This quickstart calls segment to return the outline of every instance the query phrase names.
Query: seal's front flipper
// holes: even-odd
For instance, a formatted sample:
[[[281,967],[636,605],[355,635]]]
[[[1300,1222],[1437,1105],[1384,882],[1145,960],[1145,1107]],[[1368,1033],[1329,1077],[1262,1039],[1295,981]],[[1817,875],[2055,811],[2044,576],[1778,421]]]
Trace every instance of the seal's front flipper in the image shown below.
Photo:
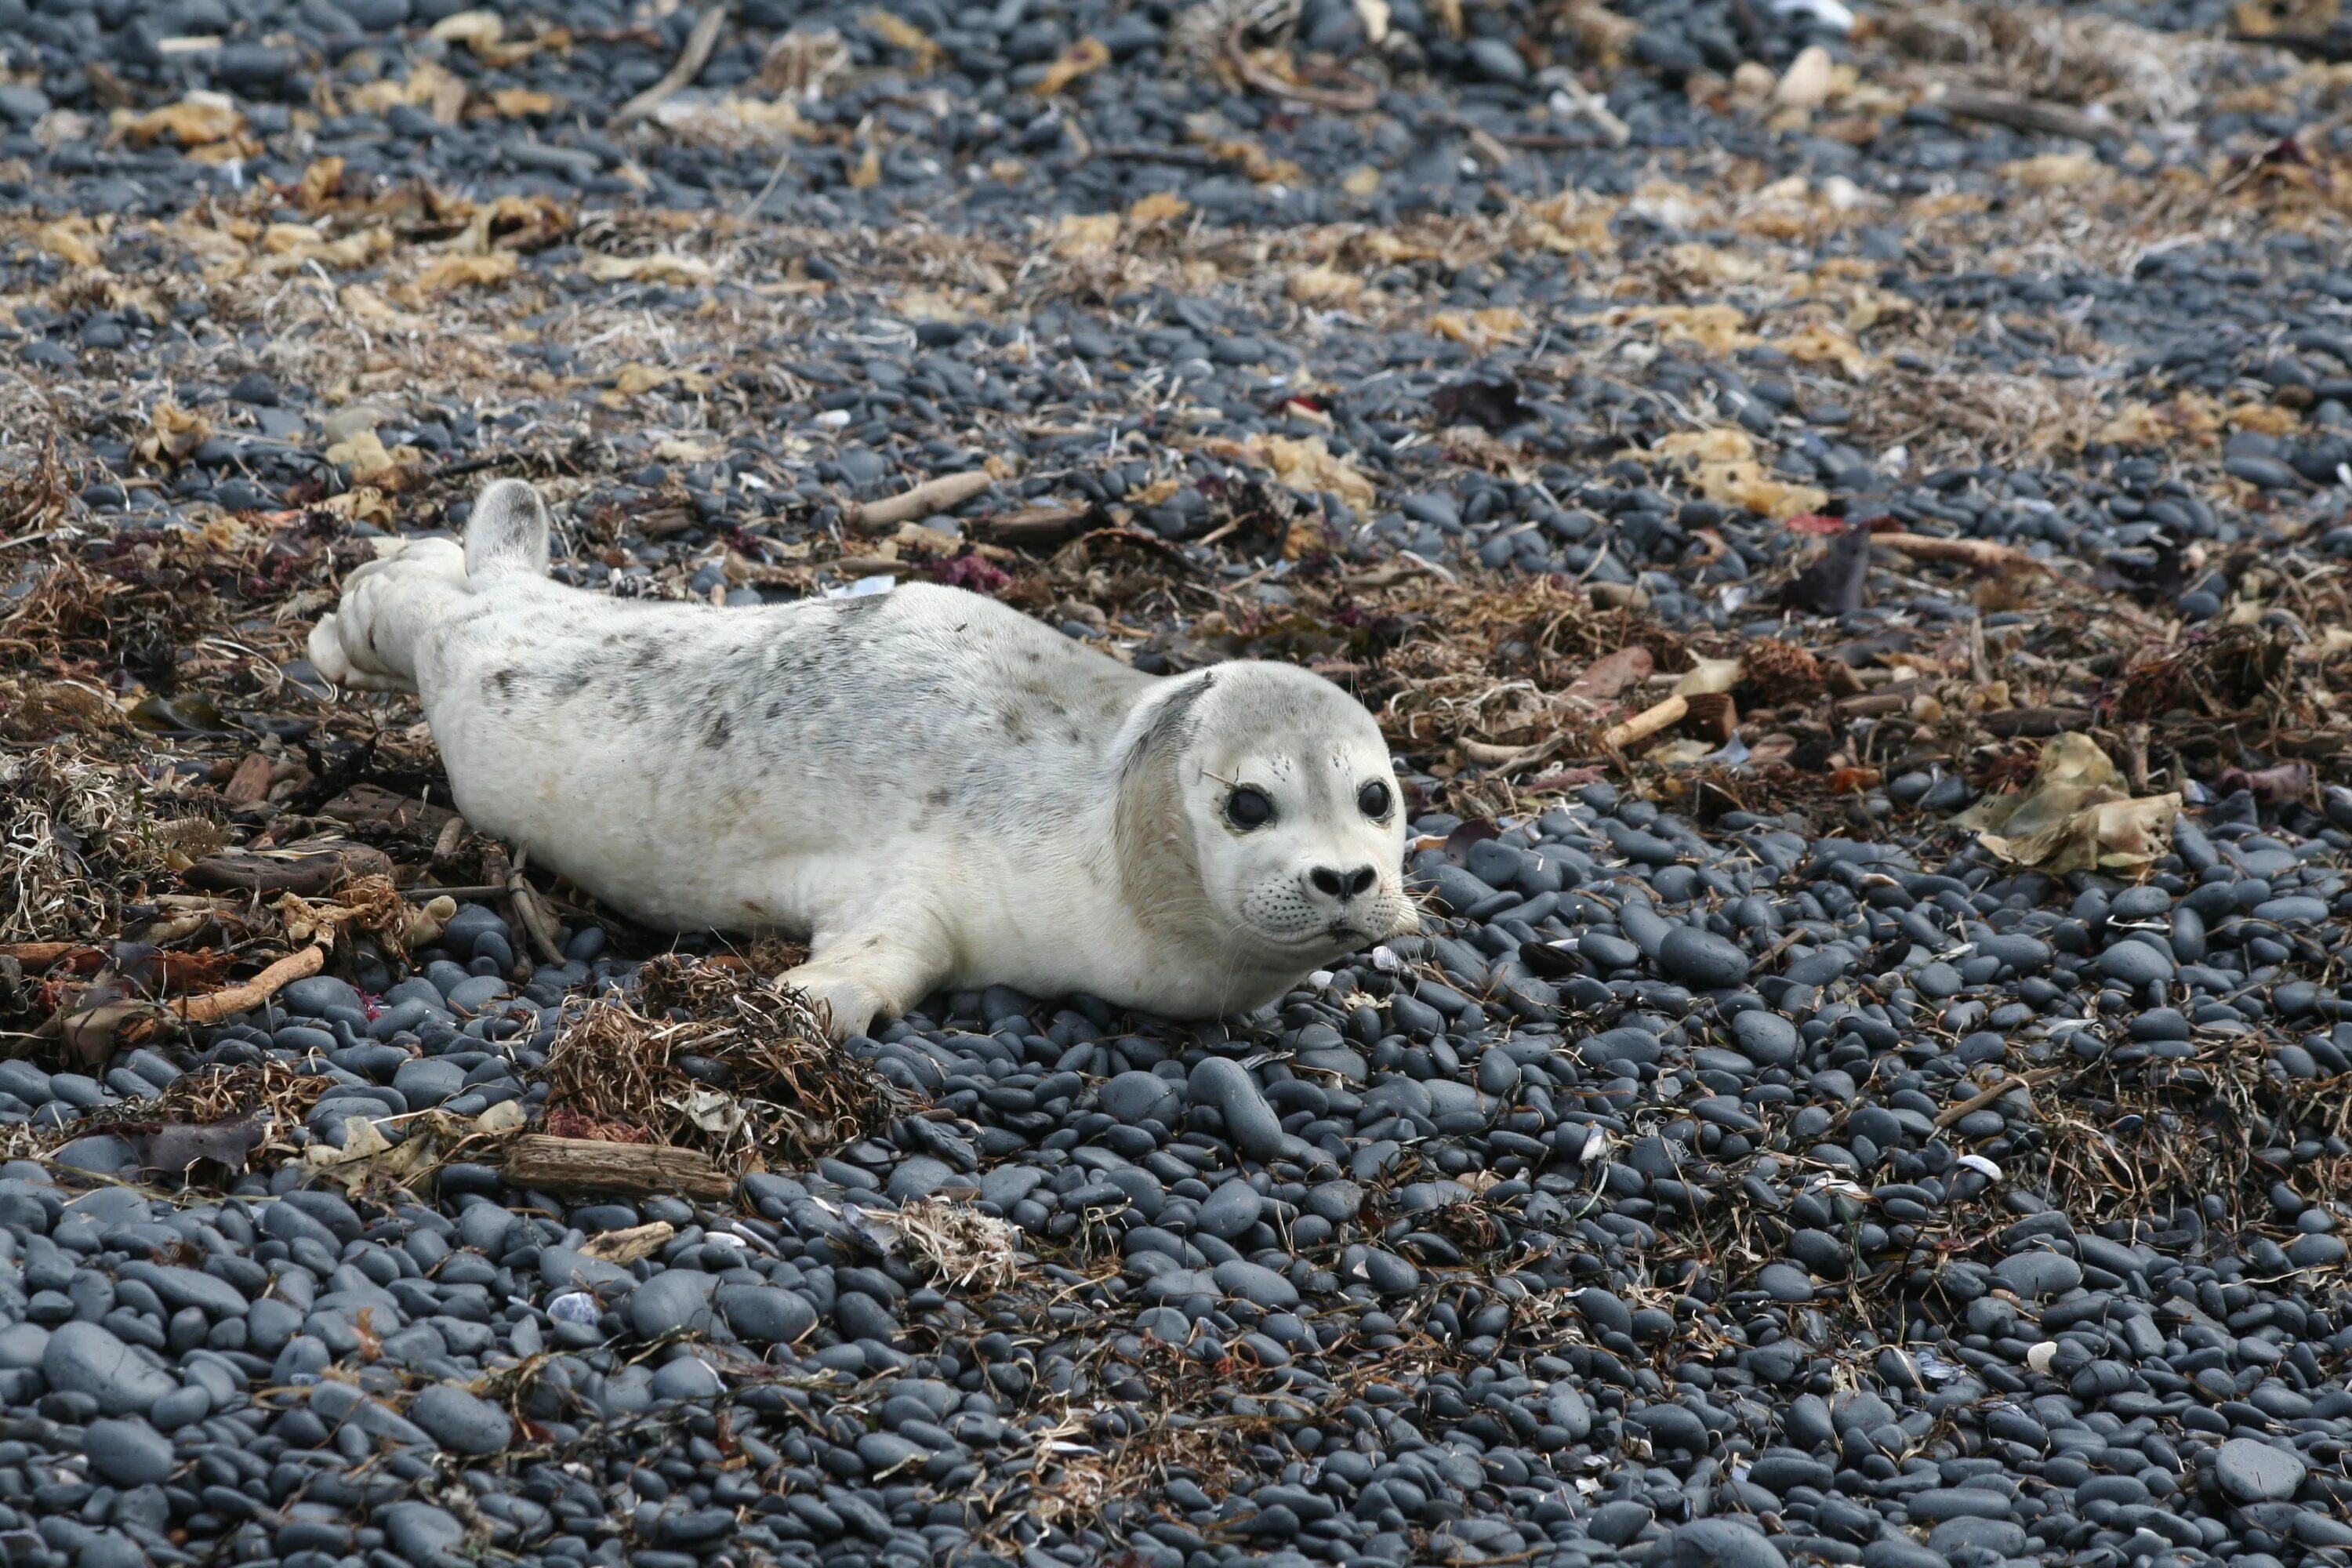
[[[831,1037],[837,1041],[866,1033],[877,1018],[896,1018],[945,980],[950,970],[945,945],[903,931],[894,930],[819,939],[813,960],[783,973],[781,983],[804,992],[812,1002],[824,1004],[829,1012]]]
[[[379,557],[360,566],[346,576],[337,611],[320,618],[309,637],[307,650],[314,668],[330,682],[355,689],[415,692],[419,647],[425,636],[470,596],[463,554],[458,544],[445,538],[381,542]]]

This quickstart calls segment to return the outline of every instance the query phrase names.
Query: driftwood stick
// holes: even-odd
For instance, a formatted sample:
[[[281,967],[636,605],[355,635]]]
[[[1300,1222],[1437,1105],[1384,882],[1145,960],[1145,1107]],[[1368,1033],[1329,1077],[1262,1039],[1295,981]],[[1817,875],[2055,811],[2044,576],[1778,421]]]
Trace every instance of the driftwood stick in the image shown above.
[[[2004,94],[1951,88],[1928,103],[1955,117],[1994,124],[2026,132],[2055,135],[2091,142],[2125,134],[2127,128],[2116,121],[2099,119],[2063,105]]]
[[[1353,79],[1347,89],[1320,88],[1289,81],[1261,66],[1246,53],[1242,44],[1243,24],[1237,24],[1226,34],[1223,47],[1228,61],[1245,85],[1267,95],[1307,104],[1333,112],[1361,113],[1377,107],[1380,90],[1372,84]]]
[[[1873,544],[1900,551],[1918,560],[1953,562],[1993,572],[2039,568],[2041,563],[2021,551],[1991,541],[1937,537],[1900,531],[1872,534]]]
[[[1688,699],[1675,695],[1610,728],[1599,739],[1603,751],[1622,751],[1681,721],[1689,712]]]
[[[290,983],[320,973],[324,967],[325,949],[314,945],[274,963],[247,981],[202,995],[173,1000],[167,1005],[169,1011],[189,1024],[210,1024],[260,1005]]]
[[[688,1149],[530,1134],[515,1138],[504,1148],[503,1171],[506,1181],[514,1186],[556,1192],[586,1191],[644,1194],[675,1192],[703,1199],[726,1197],[734,1183],[702,1152]]]
[[[2033,1083],[2026,1078],[2011,1075],[1964,1100],[1948,1106],[1936,1116],[1934,1124],[1939,1129],[1950,1127],[1975,1111],[1986,1108],[2013,1090],[2032,1089]]]
[[[933,479],[899,494],[866,503],[844,502],[844,521],[848,526],[877,532],[957,506],[985,490],[994,481],[992,476],[978,469]]]
[[[614,116],[614,123],[625,125],[649,116],[667,99],[694,82],[708,63],[731,8],[724,0],[708,0],[674,65],[659,80],[625,103]]]

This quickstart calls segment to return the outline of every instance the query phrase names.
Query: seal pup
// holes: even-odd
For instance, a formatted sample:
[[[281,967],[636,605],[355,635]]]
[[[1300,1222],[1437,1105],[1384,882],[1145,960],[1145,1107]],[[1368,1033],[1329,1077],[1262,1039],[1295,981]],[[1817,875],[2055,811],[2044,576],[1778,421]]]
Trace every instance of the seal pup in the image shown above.
[[[1080,993],[1167,1016],[1207,1018],[1265,1006],[1321,964],[1419,923],[1402,885],[1404,815],[1385,739],[1362,706],[1322,678],[1281,663],[1232,662],[1174,678],[1143,675],[990,598],[942,585],[902,584],[883,595],[740,608],[611,598],[549,580],[549,512],[531,485],[501,479],[480,493],[463,540],[413,540],[354,571],[309,640],[311,662],[331,682],[419,695],[465,817],[636,920],[664,929],[777,930],[809,942],[811,959],[782,977],[827,1005],[836,1036],[860,1034],[940,988],[1006,984],[1042,997]]]

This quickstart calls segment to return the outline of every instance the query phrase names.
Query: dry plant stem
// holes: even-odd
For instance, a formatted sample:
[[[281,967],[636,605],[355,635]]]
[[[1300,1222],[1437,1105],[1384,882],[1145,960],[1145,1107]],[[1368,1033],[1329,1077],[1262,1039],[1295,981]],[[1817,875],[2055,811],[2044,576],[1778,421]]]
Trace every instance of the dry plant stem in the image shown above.
[[[1955,1124],[1971,1113],[1988,1107],[2012,1090],[2028,1089],[2032,1086],[2027,1078],[2011,1076],[1963,1100],[1948,1107],[1936,1117],[1935,1123],[1937,1128],[1946,1128]]]
[[[1690,712],[1687,698],[1675,695],[1612,727],[1601,734],[1600,743],[1604,751],[1620,751],[1647,739],[1681,721]]]
[[[189,1024],[210,1024],[262,1004],[289,984],[320,973],[324,967],[325,949],[314,945],[275,963],[247,982],[197,997],[174,1000],[168,1005],[172,1012]]]
[[[731,8],[724,0],[708,0],[675,64],[659,80],[625,103],[614,116],[614,124],[625,125],[650,115],[663,101],[696,80],[707,64]]]
[[[2148,778],[2149,725],[2142,721],[2126,725],[2125,731],[2126,754],[2125,775],[2129,793],[2136,797],[2147,794]]]
[[[1873,533],[1872,543],[1902,552],[1918,560],[1953,562],[1997,572],[2038,568],[2040,563],[2022,552],[1994,542],[1968,539],[1950,539],[1904,532]]]
[[[435,862],[442,861],[455,855],[470,828],[461,816],[453,816],[443,826],[435,844],[432,858]]]
[[[506,1146],[503,1158],[504,1177],[513,1186],[554,1192],[586,1191],[648,1194],[675,1192],[707,1200],[725,1197],[733,1184],[705,1153],[690,1149],[535,1135],[517,1137]]]
[[[44,969],[76,951],[83,944],[66,942],[28,942],[16,943],[0,943],[0,956],[13,960],[28,968]]]
[[[1929,103],[1953,116],[2032,133],[2044,133],[2093,142],[2123,134],[2124,128],[2110,121],[2101,120],[2065,106],[2011,95],[1950,88]]]
[[[428,902],[434,899],[446,896],[461,901],[481,901],[509,898],[511,889],[505,884],[485,884],[447,887],[420,885],[403,890],[403,897],[413,901]]]
[[[1370,83],[1360,82],[1349,89],[1324,89],[1289,82],[1257,64],[1242,47],[1243,25],[1237,24],[1225,35],[1224,55],[1245,84],[1261,92],[1339,113],[1360,113],[1373,109],[1378,103],[1378,89]]]
[[[556,939],[558,929],[556,923],[524,875],[528,854],[527,849],[520,854],[508,878],[508,890],[532,944],[548,963],[560,967],[565,961]]]
[[[1571,79],[1558,89],[1570,100],[1578,113],[1601,132],[1613,146],[1623,147],[1631,140],[1631,131],[1622,120],[1614,114],[1601,97]]]
[[[851,527],[875,532],[959,505],[990,487],[994,479],[984,471],[974,470],[938,478],[918,485],[901,494],[867,503],[847,502],[844,504],[844,522]]]

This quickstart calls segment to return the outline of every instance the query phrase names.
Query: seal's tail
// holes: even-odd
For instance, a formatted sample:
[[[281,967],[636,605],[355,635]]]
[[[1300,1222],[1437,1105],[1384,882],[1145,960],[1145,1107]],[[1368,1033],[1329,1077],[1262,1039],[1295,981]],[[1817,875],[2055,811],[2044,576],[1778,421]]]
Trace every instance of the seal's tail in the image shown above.
[[[548,573],[550,555],[550,521],[546,504],[534,487],[520,479],[500,479],[487,486],[476,500],[464,537],[465,567],[469,577],[478,580],[513,573],[541,576]]]

